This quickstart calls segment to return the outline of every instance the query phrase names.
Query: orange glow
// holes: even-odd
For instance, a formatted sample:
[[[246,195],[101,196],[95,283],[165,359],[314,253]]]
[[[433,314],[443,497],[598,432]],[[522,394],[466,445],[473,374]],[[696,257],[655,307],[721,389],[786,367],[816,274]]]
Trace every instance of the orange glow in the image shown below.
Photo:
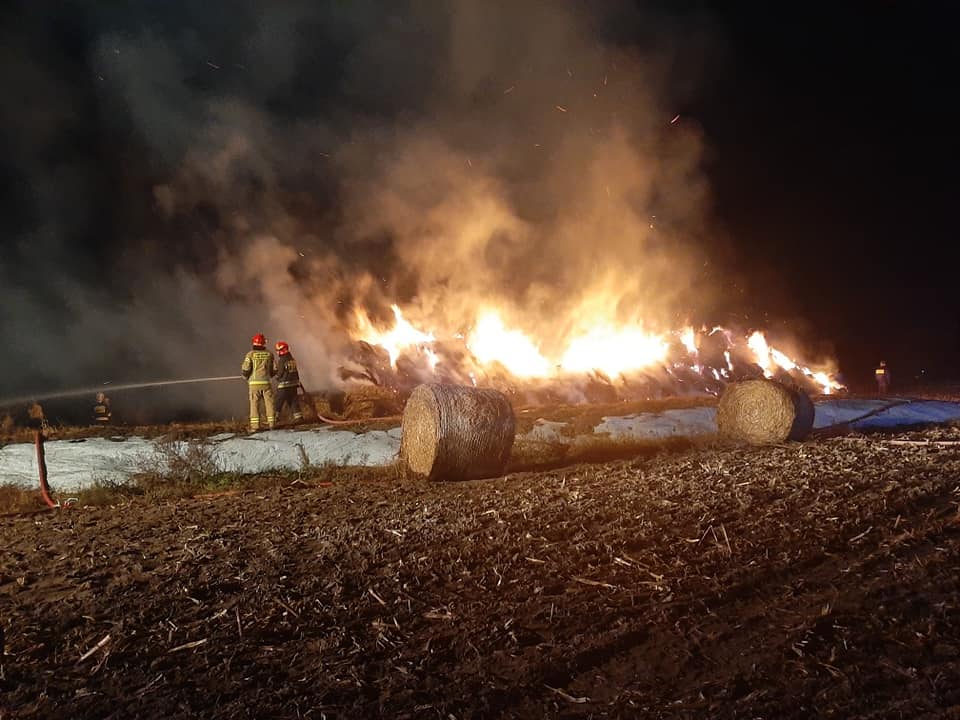
[[[680,340],[690,354],[692,356],[696,356],[698,351],[696,340],[695,332],[693,328],[688,326],[683,329],[680,334]]]
[[[769,347],[765,337],[761,332],[756,331],[750,335],[747,341],[747,345],[753,353],[755,361],[763,370],[766,377],[772,377],[774,366]]]
[[[484,365],[499,363],[514,375],[521,378],[540,377],[548,375],[550,371],[550,364],[533,341],[520,331],[507,329],[499,315],[492,311],[486,311],[481,315],[467,340],[467,346],[479,362]]]
[[[842,385],[831,378],[827,373],[820,371],[815,371],[798,363],[781,351],[769,345],[764,335],[756,330],[748,339],[747,343],[749,348],[753,351],[757,364],[762,368],[766,377],[773,377],[777,368],[787,371],[797,370],[817,383],[821,387],[823,394],[830,394],[834,391],[842,389]]]
[[[649,334],[638,328],[617,328],[607,325],[600,325],[594,327],[586,333],[573,339],[569,344],[560,361],[561,368],[569,372],[587,372],[595,370],[601,371],[609,377],[615,377],[627,371],[641,369],[664,361],[667,355],[668,345],[662,337]]]
[[[424,332],[416,328],[405,319],[397,305],[391,305],[395,320],[394,327],[387,331],[376,330],[365,315],[358,315],[358,324],[360,328],[360,339],[372,345],[378,345],[386,350],[394,367],[402,351],[410,347],[421,346],[434,342],[436,338],[432,333]]]
[[[815,370],[801,364],[781,350],[770,345],[762,332],[756,331],[744,338],[723,327],[702,331],[710,335],[722,333],[728,348],[723,352],[726,368],[705,367],[699,357],[698,334],[690,325],[672,333],[657,334],[649,332],[638,324],[618,324],[609,320],[602,310],[610,299],[597,296],[578,308],[578,317],[594,318],[592,322],[580,321],[576,330],[563,337],[551,339],[551,347],[560,348],[556,355],[543,353],[540,338],[506,326],[499,311],[492,308],[482,309],[470,331],[465,334],[457,333],[449,336],[464,343],[475,361],[474,370],[488,369],[497,364],[518,379],[555,377],[561,374],[601,372],[612,379],[630,372],[668,364],[676,368],[686,367],[698,374],[727,379],[734,368],[731,351],[745,344],[751,358],[763,371],[765,377],[772,377],[780,370],[803,374],[828,394],[844,387],[823,369]],[[431,371],[435,371],[440,360],[435,348],[436,336],[433,332],[417,328],[404,317],[399,307],[393,305],[394,325],[388,330],[376,329],[365,314],[358,313],[355,337],[382,348],[387,352],[394,367],[402,354],[415,349]],[[688,354],[683,358],[668,358],[671,340],[678,338]],[[476,384],[476,375],[470,370],[469,377]]]

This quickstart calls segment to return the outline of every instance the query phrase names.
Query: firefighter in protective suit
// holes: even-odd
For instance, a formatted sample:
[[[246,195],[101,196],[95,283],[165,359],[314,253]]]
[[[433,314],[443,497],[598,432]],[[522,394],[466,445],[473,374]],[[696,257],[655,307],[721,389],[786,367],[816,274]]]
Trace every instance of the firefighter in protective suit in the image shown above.
[[[276,413],[279,420],[285,408],[289,407],[292,412],[293,424],[301,422],[303,418],[298,397],[298,391],[301,384],[296,361],[292,355],[288,343],[279,340],[275,347],[278,357]]]
[[[882,397],[888,393],[891,379],[889,370],[885,361],[881,360],[879,366],[875,370],[875,377],[878,387],[878,395]]]
[[[256,432],[261,428],[260,403],[262,399],[266,416],[266,423],[269,429],[273,429],[275,425],[274,400],[271,380],[276,374],[276,365],[273,354],[266,349],[266,339],[262,333],[258,333],[252,339],[252,350],[246,354],[241,367],[241,373],[248,383],[250,408],[250,432]]]
[[[110,399],[102,392],[98,392],[95,397],[95,402],[93,410],[93,414],[94,424],[104,426],[110,424],[112,419],[111,404]]]

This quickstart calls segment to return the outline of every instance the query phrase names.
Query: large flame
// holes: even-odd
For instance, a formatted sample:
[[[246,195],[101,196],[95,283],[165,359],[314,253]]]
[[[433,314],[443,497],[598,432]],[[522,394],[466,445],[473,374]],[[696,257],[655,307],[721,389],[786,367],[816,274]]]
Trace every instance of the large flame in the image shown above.
[[[746,347],[748,360],[756,363],[766,377],[773,377],[780,371],[803,375],[826,395],[844,387],[825,369],[815,370],[793,359],[783,351],[770,345],[762,331],[755,331],[748,336],[738,338],[733,331],[718,326],[698,333],[691,325],[674,332],[658,334],[647,331],[641,325],[617,324],[601,316],[591,323],[577,323],[581,329],[558,344],[562,349],[555,357],[544,352],[542,343],[519,329],[507,327],[497,309],[486,308],[480,311],[467,335],[458,334],[451,336],[464,344],[475,364],[466,370],[472,382],[476,383],[475,370],[489,370],[499,366],[517,379],[536,379],[599,372],[611,379],[655,367],[687,368],[698,375],[718,381],[729,378],[736,369],[732,351]],[[357,337],[386,351],[393,367],[405,352],[417,352],[432,373],[444,361],[434,348],[437,336],[434,332],[417,328],[406,319],[398,306],[393,305],[394,323],[390,329],[378,329],[363,313],[357,316]],[[700,357],[701,338],[719,334],[727,347],[723,350],[724,367],[705,367]],[[669,358],[672,337],[685,349],[686,358]]]
[[[668,345],[662,337],[644,332],[640,327],[625,327],[617,328],[606,324],[595,326],[587,332],[572,339],[562,357],[560,364],[563,369],[569,372],[582,372],[599,371],[610,377],[615,377],[627,371],[639,369],[665,361]]]
[[[517,378],[544,377],[551,373],[551,366],[548,360],[543,356],[535,343],[521,331],[506,328],[499,314],[494,311],[485,311],[480,317],[467,339],[466,345],[478,361],[484,365],[499,363]]]
[[[435,341],[436,337],[431,333],[422,331],[416,328],[405,318],[397,304],[390,306],[394,314],[395,325],[387,331],[378,331],[364,314],[358,313],[357,317],[360,339],[372,345],[378,345],[386,350],[390,358],[391,364],[395,365],[402,352],[407,348],[416,347],[424,347]],[[436,363],[436,356],[431,349],[428,356],[432,361],[434,367]]]
[[[773,377],[779,369],[786,371],[798,371],[812,380],[821,387],[824,394],[830,394],[835,391],[842,389],[843,385],[831,377],[824,371],[815,371],[798,363],[781,351],[769,345],[766,338],[762,332],[754,331],[747,340],[747,344],[754,354],[756,363],[762,368],[766,377]]]
[[[698,349],[696,341],[696,334],[694,328],[691,326],[687,326],[680,332],[680,339],[682,343],[692,357],[696,357],[698,353]]]

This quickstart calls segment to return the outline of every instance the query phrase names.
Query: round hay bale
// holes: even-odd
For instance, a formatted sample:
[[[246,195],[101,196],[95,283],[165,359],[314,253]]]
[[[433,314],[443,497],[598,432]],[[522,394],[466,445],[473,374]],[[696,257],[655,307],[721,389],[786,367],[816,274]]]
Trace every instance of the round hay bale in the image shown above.
[[[502,476],[514,442],[516,422],[513,410],[505,395],[496,390],[452,385],[424,384],[414,389],[403,412],[400,457],[402,466],[407,473],[433,480],[462,480]]]
[[[767,379],[753,379],[729,384],[721,397],[717,413],[717,424],[720,437],[729,441],[758,445],[783,442],[788,439],[801,440],[807,436],[812,428],[814,415],[813,405],[809,398],[801,391],[788,388],[781,384]]]

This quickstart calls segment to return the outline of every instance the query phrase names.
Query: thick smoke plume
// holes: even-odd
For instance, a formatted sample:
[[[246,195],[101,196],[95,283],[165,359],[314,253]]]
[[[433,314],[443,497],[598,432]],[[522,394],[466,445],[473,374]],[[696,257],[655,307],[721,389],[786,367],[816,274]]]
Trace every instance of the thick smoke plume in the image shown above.
[[[233,371],[254,331],[291,342],[311,386],[334,384],[359,312],[377,322],[392,319],[389,305],[398,302],[412,320],[441,333],[463,332],[484,306],[498,307],[509,324],[535,334],[547,352],[596,318],[644,322],[655,331],[710,312],[716,291],[705,279],[699,243],[706,231],[708,196],[701,168],[703,138],[670,107],[691,85],[703,56],[687,44],[692,30],[626,4],[462,0],[448,3],[165,3],[163,7],[74,4],[64,18],[38,6],[19,20],[31,32],[8,39],[16,62],[3,64],[3,78],[28,97],[20,108],[4,107],[4,124],[16,128],[13,173],[29,202],[10,230],[16,247],[0,270],[8,300],[0,326],[30,360],[5,369],[0,396],[77,382],[214,374]],[[58,32],[75,38],[66,49],[55,42]]]

